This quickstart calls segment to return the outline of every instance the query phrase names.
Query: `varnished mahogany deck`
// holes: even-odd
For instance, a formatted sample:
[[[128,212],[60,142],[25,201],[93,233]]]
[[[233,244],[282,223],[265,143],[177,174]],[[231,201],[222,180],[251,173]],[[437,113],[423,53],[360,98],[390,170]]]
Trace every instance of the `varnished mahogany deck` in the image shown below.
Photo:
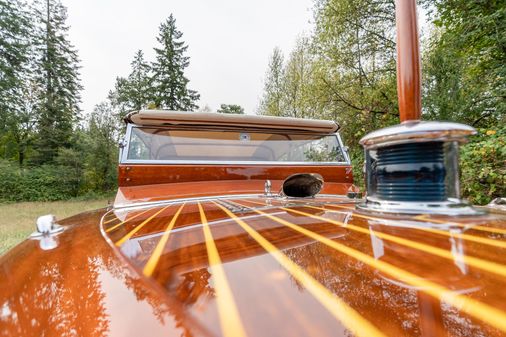
[[[293,200],[260,197],[239,199],[230,198],[182,203],[174,202],[151,207],[94,212],[70,218],[61,223],[67,228],[58,237],[58,247],[44,252],[37,240],[29,240],[0,258],[0,336],[141,336],[491,336],[504,336],[506,329],[506,218],[486,215],[472,218],[451,218],[422,216],[389,218],[356,212],[353,202],[341,197],[319,197],[315,199]]]
[[[422,217],[388,218],[354,212],[354,204],[344,203],[342,198],[321,198],[299,201],[276,199],[255,198],[169,204],[148,209],[110,213],[104,217],[103,230],[128,263],[159,290],[185,307],[185,312],[214,335],[249,336],[309,335],[330,336],[352,334],[363,336],[390,336],[503,335],[506,331],[506,295],[502,290],[506,283],[505,222],[483,217],[451,219]]]

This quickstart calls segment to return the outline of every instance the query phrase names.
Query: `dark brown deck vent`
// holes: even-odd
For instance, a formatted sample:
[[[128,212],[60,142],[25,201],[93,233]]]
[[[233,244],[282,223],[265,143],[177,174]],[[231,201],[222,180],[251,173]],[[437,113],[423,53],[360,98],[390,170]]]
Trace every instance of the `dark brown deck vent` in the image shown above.
[[[314,173],[303,173],[292,175],[285,179],[282,185],[281,195],[284,196],[300,198],[313,197],[320,192],[323,186],[323,179],[321,175]]]
[[[417,214],[426,213],[463,214],[477,214],[476,210],[460,198],[459,183],[459,166],[458,153],[460,144],[467,142],[467,137],[477,132],[472,127],[456,123],[442,122],[431,122],[409,121],[402,124],[372,132],[361,139],[360,144],[364,146],[366,161],[366,181],[367,197],[365,203],[357,207],[380,212]]]

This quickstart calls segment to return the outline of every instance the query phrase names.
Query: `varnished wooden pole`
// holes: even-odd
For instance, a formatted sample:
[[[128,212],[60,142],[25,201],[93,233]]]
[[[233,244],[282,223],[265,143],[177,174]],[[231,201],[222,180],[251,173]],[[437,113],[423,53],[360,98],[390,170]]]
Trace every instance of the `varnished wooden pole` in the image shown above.
[[[416,0],[396,0],[396,17],[397,39],[397,84],[400,118],[401,122],[413,120],[419,120],[421,116],[421,83],[420,64],[419,43],[417,22],[416,9]]]

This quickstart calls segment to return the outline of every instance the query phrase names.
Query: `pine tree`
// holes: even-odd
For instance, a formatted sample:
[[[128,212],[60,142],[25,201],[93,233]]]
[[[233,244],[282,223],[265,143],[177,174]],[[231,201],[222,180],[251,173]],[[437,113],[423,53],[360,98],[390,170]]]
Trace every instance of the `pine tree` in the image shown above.
[[[28,19],[24,13],[19,9],[23,7],[19,1],[13,0],[0,0],[0,133],[6,132],[7,122],[21,103],[21,93],[27,65],[29,44],[29,24]]]
[[[70,147],[73,128],[77,121],[79,114],[80,91],[82,88],[79,77],[79,59],[75,49],[68,40],[67,33],[69,28],[66,24],[66,9],[59,0],[36,0],[34,6],[34,13],[38,27],[36,28],[35,51],[36,55],[35,64],[36,83],[42,88],[39,100],[38,111],[38,133],[35,145],[38,154],[33,160],[38,163],[44,163],[51,162],[57,154],[59,147]]]
[[[32,142],[36,121],[35,110],[39,88],[34,81],[32,56],[33,52],[32,43],[33,37],[31,33],[33,29],[25,3],[17,0],[0,1],[0,126],[0,141],[4,149],[3,158],[17,160],[22,167]]]
[[[184,71],[189,65],[189,57],[185,56],[188,47],[181,39],[183,34],[176,27],[176,21],[171,13],[167,20],[160,25],[160,31],[157,40],[161,46],[160,48],[155,48],[156,56],[156,61],[152,64],[153,72],[153,81],[155,89],[155,93],[154,102],[157,107],[173,110],[185,110],[192,111],[199,108],[196,103],[201,96],[195,91],[187,88],[189,80],[184,76]]]
[[[110,99],[116,107],[118,107],[122,115],[134,110],[139,110],[147,107],[153,100],[154,95],[151,83],[151,68],[148,63],[144,60],[144,53],[139,49],[135,54],[134,59],[131,63],[131,72],[128,78],[118,77],[116,80],[115,89],[109,95]]]

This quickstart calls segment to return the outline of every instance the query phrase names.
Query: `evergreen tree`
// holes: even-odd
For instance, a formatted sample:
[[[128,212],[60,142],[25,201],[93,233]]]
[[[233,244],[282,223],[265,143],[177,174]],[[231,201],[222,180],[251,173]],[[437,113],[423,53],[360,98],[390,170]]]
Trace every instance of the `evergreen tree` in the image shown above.
[[[156,61],[152,64],[153,72],[153,84],[155,88],[155,93],[154,102],[157,107],[173,110],[185,110],[192,111],[199,108],[196,103],[201,96],[195,91],[187,88],[189,80],[184,76],[184,71],[189,65],[189,57],[185,56],[188,47],[181,39],[183,34],[176,27],[176,21],[171,13],[167,20],[160,25],[159,35],[156,40],[160,43],[160,48],[154,48],[156,55]]]
[[[28,42],[28,22],[26,16],[19,10],[21,3],[14,0],[0,0],[0,99],[0,115],[2,122],[5,121],[6,114],[19,103],[18,94],[22,86],[23,72],[25,64],[27,60]]]
[[[35,59],[34,64],[36,77],[35,82],[42,88],[37,109],[38,117],[38,133],[35,145],[38,154],[33,160],[38,163],[44,163],[51,162],[57,154],[59,147],[70,147],[73,128],[79,114],[80,90],[82,89],[79,77],[79,63],[77,52],[68,40],[67,33],[69,28],[66,24],[66,9],[59,0],[37,0],[34,4],[34,13],[37,25],[35,41]]]
[[[16,0],[0,1],[0,143],[4,150],[2,154],[4,158],[17,159],[22,165],[31,129],[30,121],[24,110],[25,96],[30,73],[28,68],[29,62],[30,25],[26,13],[21,10],[25,4]]]
[[[138,49],[131,64],[131,72],[128,78],[119,77],[116,79],[115,90],[110,93],[109,97],[115,106],[119,108],[122,116],[130,111],[143,109],[147,107],[153,100],[154,95],[151,83],[150,73],[151,69],[148,63],[145,61],[143,52]]]

